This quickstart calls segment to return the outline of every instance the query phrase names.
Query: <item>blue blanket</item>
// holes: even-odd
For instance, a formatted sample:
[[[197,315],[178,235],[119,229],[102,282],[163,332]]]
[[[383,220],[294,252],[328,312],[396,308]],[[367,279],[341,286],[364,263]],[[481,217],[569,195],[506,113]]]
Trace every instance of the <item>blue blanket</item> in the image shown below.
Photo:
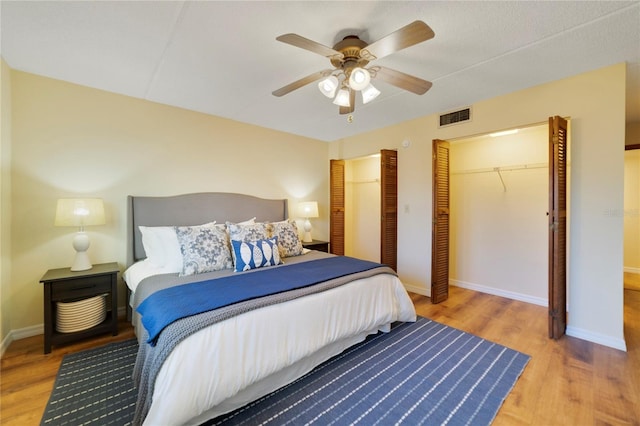
[[[243,301],[305,287],[329,280],[383,266],[381,264],[343,256],[337,256],[289,265],[264,269],[210,280],[167,288],[150,295],[136,308],[142,317],[142,323],[148,332],[149,337],[147,342],[154,346],[160,333],[166,326],[179,319],[209,311]]]

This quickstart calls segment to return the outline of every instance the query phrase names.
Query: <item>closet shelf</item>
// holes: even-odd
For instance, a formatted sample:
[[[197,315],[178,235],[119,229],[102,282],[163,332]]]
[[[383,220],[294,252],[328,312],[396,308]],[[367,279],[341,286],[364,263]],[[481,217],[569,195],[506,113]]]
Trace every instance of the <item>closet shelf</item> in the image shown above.
[[[507,189],[506,185],[501,172],[510,171],[526,170],[535,169],[548,168],[548,163],[534,163],[532,164],[524,164],[520,165],[504,166],[489,168],[466,170],[451,172],[451,175],[477,174],[480,173],[497,173],[502,185],[505,193]]]

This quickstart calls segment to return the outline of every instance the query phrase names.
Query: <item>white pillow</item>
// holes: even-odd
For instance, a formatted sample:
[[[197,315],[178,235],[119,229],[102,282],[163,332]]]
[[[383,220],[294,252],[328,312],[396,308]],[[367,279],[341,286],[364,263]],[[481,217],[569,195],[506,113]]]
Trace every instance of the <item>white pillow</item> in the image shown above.
[[[152,266],[163,269],[167,273],[180,273],[183,268],[183,258],[180,245],[175,230],[174,226],[165,226],[151,227],[139,226],[142,236],[142,242],[147,258]],[[216,221],[206,224],[209,225],[214,225]]]
[[[253,218],[246,220],[242,222],[236,223],[239,225],[251,225],[255,224],[256,217],[253,217]]]

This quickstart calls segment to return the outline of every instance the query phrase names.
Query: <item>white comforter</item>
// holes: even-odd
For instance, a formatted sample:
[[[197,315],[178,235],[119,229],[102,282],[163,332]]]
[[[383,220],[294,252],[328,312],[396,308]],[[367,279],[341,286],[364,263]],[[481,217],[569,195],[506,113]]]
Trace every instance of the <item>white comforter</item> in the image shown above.
[[[190,336],[176,347],[161,368],[156,381],[151,408],[145,420],[144,425],[199,424],[209,419],[237,408],[284,385],[308,372],[315,366],[365,338],[369,334],[388,330],[393,321],[415,321],[416,315],[412,302],[399,279],[393,275],[382,274],[360,280],[323,292],[246,313],[213,325]]]

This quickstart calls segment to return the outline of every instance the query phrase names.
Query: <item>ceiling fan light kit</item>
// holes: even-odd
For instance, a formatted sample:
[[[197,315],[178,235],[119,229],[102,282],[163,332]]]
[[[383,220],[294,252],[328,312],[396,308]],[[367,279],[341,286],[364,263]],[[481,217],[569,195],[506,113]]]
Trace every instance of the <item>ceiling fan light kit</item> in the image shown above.
[[[349,85],[353,90],[360,91],[364,89],[369,85],[371,78],[370,74],[365,68],[355,67],[351,72],[349,79]]]
[[[410,24],[370,44],[362,40],[357,35],[349,35],[331,48],[295,34],[286,34],[279,36],[276,40],[322,55],[328,58],[334,68],[317,72],[287,85],[273,92],[273,96],[281,96],[315,81],[320,80],[318,87],[321,93],[328,98],[334,98],[333,103],[340,106],[339,114],[352,114],[355,109],[355,91],[361,91],[363,105],[369,102],[382,93],[371,84],[372,79],[378,79],[407,91],[421,95],[430,89],[433,83],[389,68],[377,66],[365,68],[370,62],[435,37],[433,30],[422,21],[415,21]]]
[[[339,84],[338,78],[332,75],[321,81],[318,85],[319,89],[323,95],[329,98],[334,98]]]
[[[338,92],[333,102],[336,105],[343,107],[351,107],[350,98],[350,93],[348,89],[343,87]]]
[[[366,88],[362,90],[362,96],[363,104],[366,104],[377,97],[381,92],[377,89],[371,84],[369,84]]]

